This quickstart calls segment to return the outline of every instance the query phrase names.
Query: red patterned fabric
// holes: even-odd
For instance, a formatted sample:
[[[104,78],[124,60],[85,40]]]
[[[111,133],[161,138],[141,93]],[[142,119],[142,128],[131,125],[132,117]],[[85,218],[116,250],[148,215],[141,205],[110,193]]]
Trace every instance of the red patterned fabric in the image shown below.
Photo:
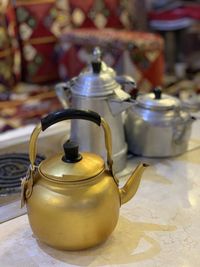
[[[13,65],[13,73],[15,81],[15,83],[19,82],[21,79],[21,62],[20,45],[18,41],[18,32],[16,15],[14,7],[12,3],[12,1],[9,1],[6,12],[7,24],[8,24],[7,29],[8,34],[9,34],[11,46],[12,47]]]
[[[71,13],[71,20],[73,27],[78,28],[119,28],[130,27],[129,22],[130,24],[129,17],[130,15],[127,6],[128,5],[127,1],[121,0],[90,0],[86,1],[76,0],[69,0],[69,2]]]
[[[62,52],[61,50],[59,56],[59,63],[60,75],[63,80],[67,79],[67,78],[76,76],[78,72],[79,73],[80,73],[85,65],[85,62],[81,61],[77,52],[79,51],[80,47],[79,45],[74,45],[72,46],[68,46],[67,48],[67,52],[64,47],[65,46],[61,47]],[[66,62],[70,67],[71,68],[66,68]]]
[[[51,28],[54,21],[56,14],[55,0],[43,1],[41,0],[40,2],[36,1],[16,1],[16,9],[18,24],[19,26],[20,36],[23,41],[34,38],[48,36],[52,36],[52,32]]]
[[[9,48],[4,48],[0,53],[1,63],[6,67],[2,69],[7,82],[11,85],[20,78],[19,66],[21,62],[22,72],[22,80],[27,82],[38,83],[42,83],[54,81],[60,78],[58,71],[57,57],[59,57],[59,68],[62,78],[70,78],[78,74],[85,65],[94,46],[98,45],[105,50],[104,60],[111,66],[122,72],[133,75],[143,88],[148,88],[160,84],[162,80],[163,70],[163,58],[162,54],[163,46],[162,40],[154,35],[120,30],[122,28],[128,28],[129,24],[130,13],[127,0],[90,0],[86,1],[74,0],[14,0],[16,14],[12,6],[8,4],[6,21],[10,37],[9,42]],[[58,46],[58,40],[64,28],[69,31],[63,35],[69,39],[60,41],[62,45]],[[21,54],[19,57],[18,41],[17,43],[16,32],[18,33]],[[101,30],[107,27],[118,28],[119,30]],[[88,31],[85,27],[94,28],[99,28]],[[80,28],[70,32],[71,27]],[[0,74],[0,78],[2,82],[2,74]],[[15,13],[17,21],[15,23]]]
[[[58,74],[56,60],[56,50],[57,38],[59,35],[62,27],[67,27],[68,23],[64,16],[67,16],[67,11],[65,6],[60,6],[60,1],[52,0],[40,0],[42,1],[34,0],[27,1],[25,0],[16,0],[16,10],[17,18],[19,29],[19,35],[21,47],[22,55],[22,80],[29,82],[45,82],[54,81],[58,79]]]
[[[83,29],[78,29],[65,32],[61,39],[61,47],[62,53],[59,54],[61,59],[59,63],[60,69],[60,74],[63,80],[78,75],[83,66],[88,62],[92,49],[96,46],[100,46],[104,54],[103,60],[107,61],[107,64],[113,67],[121,74],[128,74],[134,77],[138,84],[139,89],[143,91],[150,91],[154,86],[163,85],[164,65],[163,50],[164,46],[163,39],[159,36],[154,34],[148,33],[103,29],[105,30]],[[74,59],[75,64],[72,64],[72,59]]]
[[[19,47],[18,42],[16,36],[16,24],[15,13],[10,1],[5,1],[2,3],[0,3],[0,91],[4,90],[3,88],[11,89],[11,88],[20,78],[20,58]]]
[[[22,46],[23,49],[22,54],[23,55],[22,60],[23,67],[22,72],[22,74],[24,78],[27,82],[36,83],[43,83],[57,80],[58,78],[58,71],[56,51],[56,42],[53,40],[52,42],[48,41],[48,43],[41,38],[38,43],[37,41],[35,44],[33,40],[31,40]]]

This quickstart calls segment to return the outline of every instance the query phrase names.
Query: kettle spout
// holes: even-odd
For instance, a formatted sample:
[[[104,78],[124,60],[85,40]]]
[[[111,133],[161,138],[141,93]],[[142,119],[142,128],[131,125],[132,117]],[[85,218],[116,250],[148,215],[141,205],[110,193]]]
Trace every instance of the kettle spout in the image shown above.
[[[144,171],[149,165],[144,163],[140,163],[133,172],[131,176],[123,187],[119,189],[121,201],[121,204],[123,204],[127,202],[134,196],[138,189],[141,179],[142,175]]]

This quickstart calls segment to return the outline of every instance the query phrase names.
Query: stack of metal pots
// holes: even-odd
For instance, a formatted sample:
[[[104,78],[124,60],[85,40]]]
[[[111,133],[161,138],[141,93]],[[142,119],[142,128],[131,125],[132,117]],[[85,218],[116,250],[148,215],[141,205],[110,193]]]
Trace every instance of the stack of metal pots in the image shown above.
[[[128,76],[117,76],[115,71],[109,67],[101,59],[101,51],[95,47],[91,62],[86,69],[67,83],[61,83],[56,86],[56,93],[62,104],[66,108],[70,107],[78,109],[95,111],[107,120],[111,128],[113,139],[112,143],[113,149],[114,171],[119,172],[123,170],[126,166],[127,156],[128,151],[136,155],[150,157],[166,157],[179,155],[187,150],[189,141],[192,123],[194,119],[190,114],[182,109],[179,99],[166,94],[162,94],[160,88],[156,88],[152,93],[140,95],[133,101],[130,95],[124,90],[124,86],[136,87],[134,79]],[[70,138],[79,144],[81,150],[88,151],[92,151],[106,158],[106,153],[104,147],[104,138],[103,133],[98,130],[98,127],[90,122],[84,123],[78,119],[71,122],[71,129]]]

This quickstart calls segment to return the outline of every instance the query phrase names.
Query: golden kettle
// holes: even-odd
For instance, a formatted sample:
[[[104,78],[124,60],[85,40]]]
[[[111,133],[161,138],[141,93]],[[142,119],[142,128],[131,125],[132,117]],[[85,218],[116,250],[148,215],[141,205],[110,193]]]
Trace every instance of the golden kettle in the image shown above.
[[[31,136],[29,146],[30,167],[27,173],[27,177],[22,180],[22,207],[26,202],[28,216],[30,225],[35,236],[41,241],[49,245],[58,249],[71,250],[76,250],[85,249],[101,243],[107,239],[114,229],[117,223],[121,204],[125,203],[133,197],[137,190],[140,182],[142,173],[147,165],[143,164],[138,165],[134,172],[123,187],[119,189],[117,179],[113,173],[112,167],[113,163],[112,159],[111,134],[109,126],[106,121],[95,112],[72,109],[66,109],[48,115],[42,119],[40,124],[36,126]],[[68,141],[64,144],[64,153],[60,153],[42,161],[39,166],[35,166],[35,161],[37,148],[36,147],[39,134],[50,126],[60,121],[69,119],[81,119],[91,121],[102,127],[104,132],[107,155],[107,167],[102,158],[98,155],[86,152],[78,153],[78,146],[74,142]]]

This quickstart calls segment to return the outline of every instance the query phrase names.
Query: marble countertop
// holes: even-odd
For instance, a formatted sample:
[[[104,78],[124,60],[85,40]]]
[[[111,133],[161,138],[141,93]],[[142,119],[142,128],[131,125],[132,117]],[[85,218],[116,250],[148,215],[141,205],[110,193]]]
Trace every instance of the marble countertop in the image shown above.
[[[36,240],[32,234],[28,221],[27,214],[4,223],[0,224],[0,266],[5,267],[9,266],[20,267],[49,267],[54,266],[58,267],[75,266],[108,266],[155,267],[195,267],[200,266],[200,133],[200,121],[196,121],[194,125],[189,151],[178,157],[159,160],[157,159],[144,159],[152,165],[145,172],[139,189],[135,197],[130,201],[122,206],[120,212],[120,216],[117,227],[107,241],[103,244],[99,246],[88,250],[76,252],[59,251],[49,247]],[[139,158],[132,158],[129,161],[126,171],[128,173],[134,168]],[[126,181],[126,173],[124,173],[124,177],[120,179],[121,186]]]

